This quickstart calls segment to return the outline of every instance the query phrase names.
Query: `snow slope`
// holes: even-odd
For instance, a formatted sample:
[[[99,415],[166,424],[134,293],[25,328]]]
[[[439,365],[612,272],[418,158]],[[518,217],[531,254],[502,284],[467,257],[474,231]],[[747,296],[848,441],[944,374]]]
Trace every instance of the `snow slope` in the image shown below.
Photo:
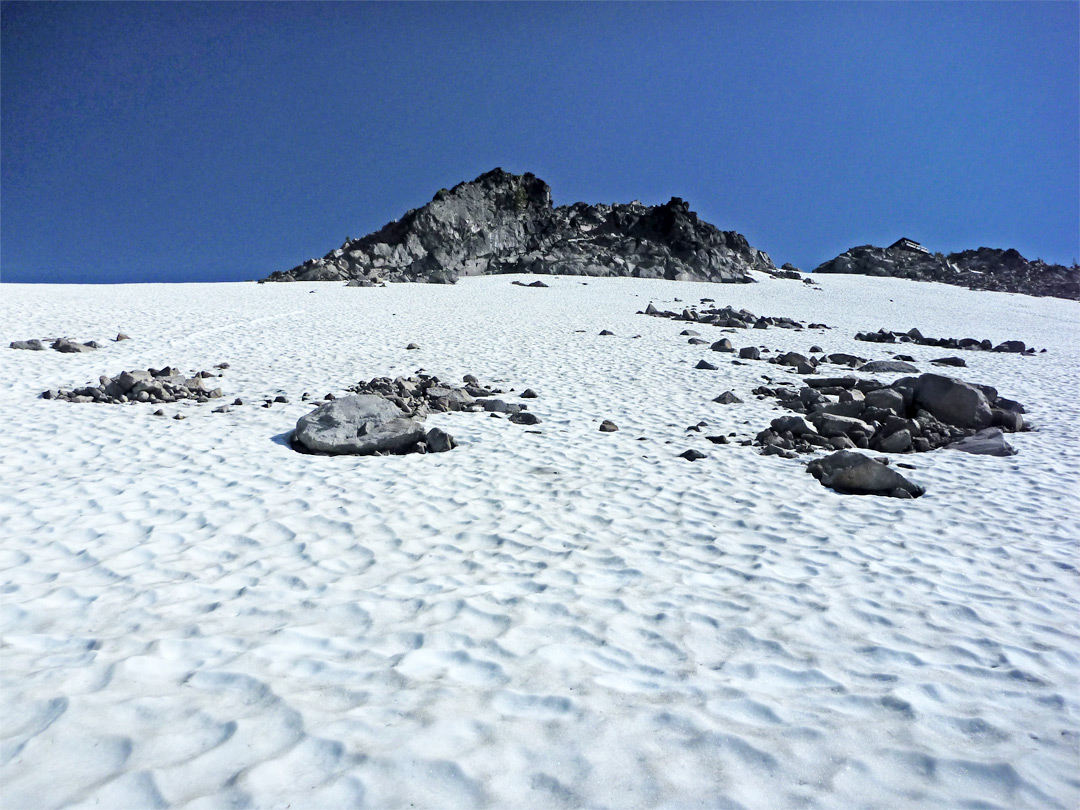
[[[133,338],[84,355],[0,350],[0,803],[3,807],[738,808],[1075,808],[1080,800],[1080,583],[1076,568],[1080,518],[1080,309],[1076,303],[881,278],[821,276],[818,288],[764,277],[755,285],[713,285],[627,279],[548,278],[550,289],[511,287],[512,277],[464,278],[458,285],[346,289],[337,284],[61,286],[0,285],[0,342],[57,335],[103,340],[122,330]],[[736,344],[806,352],[812,344],[882,360],[903,350],[925,371],[941,349],[856,343],[856,330],[919,328],[925,335],[1024,340],[1049,352],[1031,357],[972,352],[956,375],[1024,402],[1037,431],[1009,437],[1020,453],[1004,460],[945,451],[905,457],[928,494],[916,501],[841,496],[819,486],[799,461],[759,456],[752,447],[712,445],[689,424],[749,439],[778,414],[749,390],[792,373],[762,362],[739,365],[677,336],[686,324],[635,314],[651,301],[666,309],[704,297],[765,314],[828,323],[831,331],[755,330],[728,335]],[[284,438],[307,407],[300,394],[340,393],[355,381],[422,368],[456,382],[465,374],[541,395],[528,406],[543,422],[531,429],[479,413],[430,417],[461,444],[441,455],[374,458],[318,457],[293,453]],[[185,421],[151,416],[154,406],[75,404],[35,399],[44,388],[77,386],[126,369],[173,364],[192,371],[230,363],[219,385],[248,404],[218,415],[207,406],[164,406]],[[747,402],[729,407],[709,401],[729,388]],[[695,464],[676,457],[691,446],[709,455]],[[291,403],[264,409],[258,403],[282,392]],[[618,433],[599,433],[601,419],[618,423]],[[693,369],[705,357],[720,371]]]

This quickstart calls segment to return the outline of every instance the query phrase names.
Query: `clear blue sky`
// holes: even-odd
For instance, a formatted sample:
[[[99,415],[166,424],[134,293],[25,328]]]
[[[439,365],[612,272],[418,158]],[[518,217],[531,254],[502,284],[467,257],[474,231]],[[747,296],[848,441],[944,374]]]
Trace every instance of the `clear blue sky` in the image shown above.
[[[3,3],[0,53],[0,278],[4,281],[180,281],[254,279],[320,255],[430,200],[436,191],[494,168],[535,172],[552,186],[555,203],[687,200],[702,217],[724,229],[738,230],[775,259],[809,269],[856,244],[888,244],[903,234],[944,252],[978,246],[1015,247],[1027,256],[1068,264],[1080,256],[1080,3],[721,3],[717,4]]]

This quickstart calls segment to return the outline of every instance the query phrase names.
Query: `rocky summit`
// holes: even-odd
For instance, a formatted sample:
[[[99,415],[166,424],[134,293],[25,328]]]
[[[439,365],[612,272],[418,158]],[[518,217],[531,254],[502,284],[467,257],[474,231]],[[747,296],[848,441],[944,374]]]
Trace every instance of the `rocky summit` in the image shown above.
[[[978,290],[988,290],[1073,299],[1080,299],[1080,267],[1047,264],[1040,259],[1029,261],[1014,249],[979,248],[946,255],[930,252],[920,244],[905,238],[886,248],[867,245],[852,248],[839,256],[818,266],[814,273],[847,273],[877,276],[889,276],[924,281],[935,281]]]
[[[750,246],[742,234],[721,230],[701,219],[677,196],[660,206],[647,206],[635,201],[627,204],[553,206],[550,186],[532,174],[514,175],[497,168],[473,180],[436,193],[432,201],[360,239],[349,239],[338,249],[286,271],[274,272],[267,281],[347,281],[359,287],[389,281],[455,282],[462,275],[527,273],[655,278],[723,282],[750,282],[749,270],[778,272],[767,254]]]

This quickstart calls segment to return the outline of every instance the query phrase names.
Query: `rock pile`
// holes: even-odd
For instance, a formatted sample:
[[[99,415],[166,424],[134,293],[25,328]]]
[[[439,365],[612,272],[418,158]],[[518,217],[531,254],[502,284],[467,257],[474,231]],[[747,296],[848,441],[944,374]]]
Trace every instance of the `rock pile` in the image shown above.
[[[114,377],[100,376],[98,386],[90,385],[73,389],[52,389],[44,391],[40,396],[44,399],[53,399],[79,403],[93,402],[115,404],[134,402],[166,403],[186,400],[202,403],[223,396],[220,388],[208,389],[204,381],[221,375],[210,371],[201,371],[189,378],[177,369],[168,366],[162,369],[155,369],[124,371]]]
[[[989,339],[961,338],[940,338],[924,337],[916,327],[906,332],[899,332],[881,329],[876,332],[858,332],[855,336],[856,340],[877,343],[907,343],[951,349],[958,349],[980,351],[991,351],[1001,353],[1036,354],[1036,349],[1027,347],[1023,341],[1015,340],[1005,341],[995,346]]]
[[[1075,299],[1080,299],[1080,267],[1047,264],[1041,260],[1029,261],[1015,250],[981,248],[946,255],[933,254],[910,240],[902,239],[886,249],[869,245],[855,247],[815,268],[814,273],[850,273],[877,276],[891,276],[923,281],[933,281],[982,290],[991,290]]]
[[[658,310],[651,302],[646,309],[638,314],[716,326],[740,329],[765,329],[771,327],[799,330],[806,328],[829,328],[822,324],[813,324],[807,325],[790,318],[774,316],[757,316],[745,309],[737,310],[730,306],[719,308],[708,308],[700,310],[695,306],[687,307],[678,312]]]
[[[61,353],[80,353],[92,351],[101,347],[96,341],[89,341],[85,343],[70,340],[62,337],[52,340],[50,348]],[[37,351],[45,350],[44,341],[37,339],[31,339],[24,341],[14,341],[9,344],[9,348],[14,349]]]
[[[991,427],[1010,432],[1025,430],[1024,407],[1019,403],[1002,397],[990,386],[970,384],[950,377],[929,373],[922,376],[901,378],[889,385],[873,380],[850,377],[806,379],[806,386],[759,387],[753,391],[756,395],[777,397],[781,404],[797,414],[776,419],[753,440],[765,453],[788,456],[823,449],[841,450],[867,448],[886,453],[923,452],[951,445]]]
[[[581,203],[553,208],[550,187],[533,174],[514,175],[497,168],[471,181],[437,192],[432,201],[360,239],[347,238],[342,246],[319,259],[312,258],[291,270],[272,273],[268,281],[415,281],[453,283],[461,275],[524,273],[635,277],[722,282],[750,282],[749,270],[776,270],[767,254],[750,246],[744,236],[702,222],[683,200],[677,197],[658,207],[640,204],[592,205]]]
[[[409,377],[377,377],[349,388],[355,395],[337,398],[327,395],[328,400],[299,420],[292,436],[293,447],[302,452],[329,454],[383,455],[411,453],[442,452],[456,447],[453,437],[437,428],[425,430],[422,422],[428,414],[459,411],[486,412],[493,416],[507,415],[513,423],[533,426],[541,421],[523,403],[506,401],[496,396],[505,392],[497,388],[481,385],[474,375],[465,375],[462,386],[447,384],[434,375],[419,373]],[[537,398],[534,391],[526,389],[520,397]]]

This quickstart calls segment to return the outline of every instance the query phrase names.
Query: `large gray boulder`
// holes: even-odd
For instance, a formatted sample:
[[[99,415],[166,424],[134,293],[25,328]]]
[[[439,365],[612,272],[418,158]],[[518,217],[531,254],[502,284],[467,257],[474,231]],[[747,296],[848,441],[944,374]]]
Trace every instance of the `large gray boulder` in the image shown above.
[[[311,452],[330,454],[348,454],[365,455],[383,452],[393,453],[408,452],[416,443],[425,440],[425,429],[422,420],[407,415],[389,400],[373,395],[355,395],[334,399],[299,419],[292,439]]]
[[[947,376],[927,373],[917,378],[914,385],[913,402],[916,408],[922,408],[947,425],[967,429],[981,429],[991,425],[993,418],[990,404],[982,390],[975,386]]]
[[[889,467],[865,455],[849,450],[840,450],[810,463],[806,469],[823,485],[843,494],[860,494],[881,495],[904,498],[920,497],[925,492],[924,488],[911,482]]]
[[[750,246],[745,237],[701,221],[682,199],[675,197],[661,206],[640,204],[593,205],[581,203],[553,208],[550,186],[532,174],[515,175],[498,168],[448,190],[440,190],[430,202],[360,239],[347,238],[342,246],[319,259],[311,259],[292,269],[271,274],[269,281],[366,280],[453,282],[461,275],[521,273],[639,277],[720,282],[750,282],[749,270],[776,271],[769,255]]]

